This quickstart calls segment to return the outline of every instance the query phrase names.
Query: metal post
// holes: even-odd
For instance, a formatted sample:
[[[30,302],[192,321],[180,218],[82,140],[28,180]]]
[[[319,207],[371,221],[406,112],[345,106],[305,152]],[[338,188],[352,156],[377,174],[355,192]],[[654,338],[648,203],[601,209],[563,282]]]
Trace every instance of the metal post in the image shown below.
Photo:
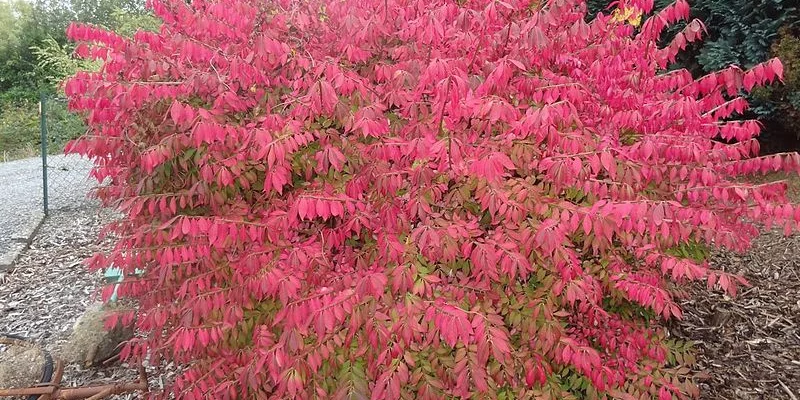
[[[46,109],[46,96],[43,92],[40,96],[40,106],[39,104],[40,120],[41,146],[42,169],[43,201],[43,210],[45,215],[48,215],[48,195],[47,162],[47,145],[48,137],[47,132]]]

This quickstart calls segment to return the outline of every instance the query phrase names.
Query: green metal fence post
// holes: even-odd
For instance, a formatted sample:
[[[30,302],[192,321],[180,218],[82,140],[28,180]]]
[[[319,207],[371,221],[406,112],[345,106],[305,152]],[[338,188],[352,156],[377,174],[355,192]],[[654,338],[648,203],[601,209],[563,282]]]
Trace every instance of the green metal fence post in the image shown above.
[[[40,103],[39,107],[40,115],[41,149],[42,167],[43,207],[44,214],[48,215],[48,195],[47,162],[47,142],[48,138],[47,132],[46,109],[46,96],[43,92],[40,97]]]

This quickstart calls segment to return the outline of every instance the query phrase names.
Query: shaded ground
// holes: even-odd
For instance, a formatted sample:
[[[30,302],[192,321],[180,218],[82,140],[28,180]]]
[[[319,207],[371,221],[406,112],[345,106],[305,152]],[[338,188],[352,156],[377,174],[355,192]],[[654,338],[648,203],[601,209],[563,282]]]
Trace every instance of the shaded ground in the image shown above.
[[[734,299],[716,292],[710,294],[705,287],[691,288],[691,299],[684,302],[684,320],[670,331],[677,336],[697,342],[699,367],[710,374],[711,378],[701,384],[703,399],[732,400],[736,399],[795,400],[800,396],[800,236],[786,238],[782,234],[773,232],[758,238],[751,252],[742,256],[730,254],[715,254],[712,264],[717,268],[744,275],[753,286],[742,290]]]

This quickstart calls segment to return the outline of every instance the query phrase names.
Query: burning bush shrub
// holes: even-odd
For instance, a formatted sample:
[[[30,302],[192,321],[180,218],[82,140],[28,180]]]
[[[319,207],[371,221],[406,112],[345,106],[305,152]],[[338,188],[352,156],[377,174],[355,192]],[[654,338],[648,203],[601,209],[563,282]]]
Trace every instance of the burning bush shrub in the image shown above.
[[[674,250],[699,244],[743,251],[758,233],[757,222],[796,229],[800,209],[786,203],[784,183],[746,184],[739,177],[774,170],[798,170],[797,153],[758,157],[756,121],[725,122],[748,106],[738,94],[781,77],[781,63],[774,59],[746,71],[732,67],[695,80],[685,70],[664,71],[681,48],[701,35],[702,23],[693,20],[666,49],[656,46],[661,31],[689,14],[688,4],[681,0],[644,20],[653,3],[643,0],[619,2],[617,11],[584,23],[585,2],[564,0],[546,2],[478,0],[448,1],[365,0],[351,1],[162,0],[151,4],[164,23],[158,33],[138,32],[131,40],[87,25],[68,29],[82,56],[105,60],[100,73],[78,73],[64,86],[73,108],[84,112],[91,130],[70,149],[96,159],[95,177],[111,182],[97,191],[101,200],[124,211],[124,218],[109,228],[119,237],[113,252],[89,260],[98,269],[114,264],[129,274],[117,294],[139,301],[138,312],[122,316],[148,335],[125,348],[124,358],[166,358],[189,367],[171,388],[181,398],[405,398],[484,397],[509,398],[681,397],[697,395],[683,358],[684,346],[669,341],[658,321],[682,315],[673,298],[679,285],[696,279],[734,293],[738,279]]]

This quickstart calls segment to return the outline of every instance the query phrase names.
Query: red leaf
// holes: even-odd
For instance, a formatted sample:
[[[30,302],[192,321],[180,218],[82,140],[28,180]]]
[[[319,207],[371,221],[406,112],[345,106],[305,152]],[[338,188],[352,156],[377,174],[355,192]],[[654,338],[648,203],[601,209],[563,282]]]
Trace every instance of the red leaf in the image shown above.
[[[183,118],[183,107],[177,100],[172,103],[172,105],[170,108],[170,115],[172,120],[174,124],[179,125],[182,123]]]
[[[316,214],[324,219],[326,219],[330,217],[330,210],[326,201],[321,199],[317,199],[316,202]]]
[[[777,77],[783,82],[783,76],[784,68],[782,62],[777,58],[773,58],[773,59],[769,61],[769,66]]]
[[[652,214],[653,222],[658,226],[659,224],[660,226],[663,221],[665,214],[665,209],[663,203],[661,203],[654,207],[652,211],[654,213]]]
[[[616,167],[615,169],[613,157],[609,152],[603,152],[601,153],[600,154],[600,160],[602,165],[609,173],[616,172]]]

